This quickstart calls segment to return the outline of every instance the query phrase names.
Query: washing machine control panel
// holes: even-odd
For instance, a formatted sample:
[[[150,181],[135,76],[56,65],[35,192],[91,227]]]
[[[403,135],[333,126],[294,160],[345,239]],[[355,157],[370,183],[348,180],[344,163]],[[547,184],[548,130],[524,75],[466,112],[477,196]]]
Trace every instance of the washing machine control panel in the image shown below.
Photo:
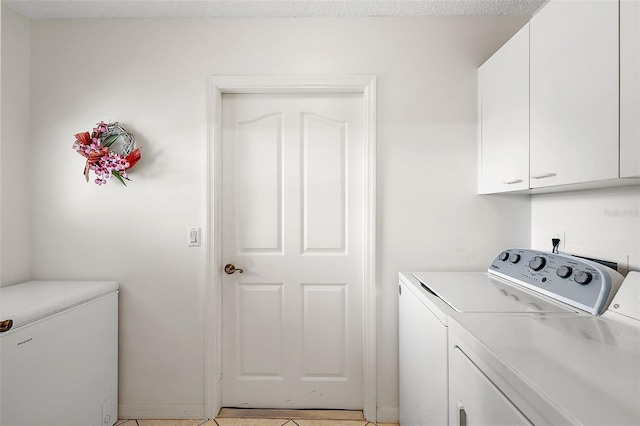
[[[616,271],[604,265],[585,259],[569,255],[516,248],[504,250],[497,255],[488,269],[488,273],[525,287],[531,290],[595,315],[603,313],[623,280],[622,276]]]

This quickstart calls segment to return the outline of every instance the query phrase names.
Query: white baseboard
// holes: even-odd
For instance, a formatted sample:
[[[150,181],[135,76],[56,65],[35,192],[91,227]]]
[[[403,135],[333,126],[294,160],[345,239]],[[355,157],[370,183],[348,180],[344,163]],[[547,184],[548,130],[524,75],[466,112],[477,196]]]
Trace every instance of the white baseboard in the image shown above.
[[[377,410],[377,423],[399,423],[399,407],[379,407]]]
[[[118,410],[118,417],[122,419],[204,419],[204,404],[189,405],[169,404],[160,404],[158,405],[119,405]]]

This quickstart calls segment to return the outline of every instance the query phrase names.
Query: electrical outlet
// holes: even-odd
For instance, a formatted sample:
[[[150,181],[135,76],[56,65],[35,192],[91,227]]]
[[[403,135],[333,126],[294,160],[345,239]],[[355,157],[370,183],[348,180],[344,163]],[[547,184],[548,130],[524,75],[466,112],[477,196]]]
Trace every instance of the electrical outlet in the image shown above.
[[[560,242],[558,246],[558,252],[560,252],[564,253],[565,251],[566,244],[565,240],[566,238],[566,234],[565,230],[554,230],[552,238],[557,238],[561,241]]]

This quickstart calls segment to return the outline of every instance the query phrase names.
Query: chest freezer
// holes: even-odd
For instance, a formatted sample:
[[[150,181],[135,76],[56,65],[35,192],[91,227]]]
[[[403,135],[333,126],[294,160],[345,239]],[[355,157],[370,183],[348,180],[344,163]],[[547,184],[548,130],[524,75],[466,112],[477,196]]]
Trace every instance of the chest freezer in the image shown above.
[[[113,426],[117,420],[118,319],[118,283],[111,281],[31,281],[0,288],[0,426]]]

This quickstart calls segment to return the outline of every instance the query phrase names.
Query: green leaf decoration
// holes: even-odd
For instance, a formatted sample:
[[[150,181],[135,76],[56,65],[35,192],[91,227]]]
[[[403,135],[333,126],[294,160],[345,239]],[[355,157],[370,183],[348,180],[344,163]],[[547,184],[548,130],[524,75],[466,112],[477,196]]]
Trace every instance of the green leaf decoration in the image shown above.
[[[123,178],[120,174],[119,172],[114,170],[112,173],[125,187],[126,185],[126,184]]]
[[[103,141],[103,146],[108,147],[109,147],[117,140],[120,135],[116,134],[114,135],[112,135],[105,139],[104,143]]]

